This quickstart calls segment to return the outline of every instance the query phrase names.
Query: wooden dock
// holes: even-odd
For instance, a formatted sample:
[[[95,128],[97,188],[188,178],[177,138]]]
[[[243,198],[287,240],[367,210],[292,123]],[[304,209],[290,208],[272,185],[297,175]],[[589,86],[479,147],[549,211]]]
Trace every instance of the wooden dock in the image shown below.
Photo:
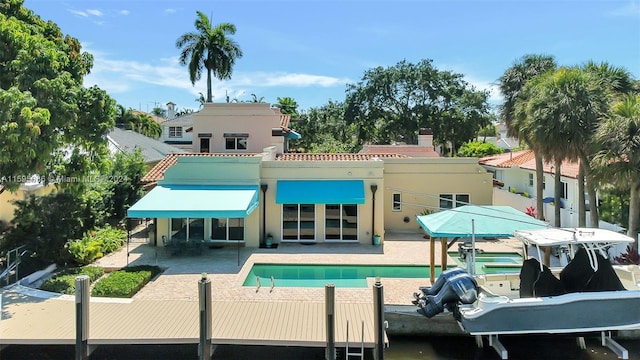
[[[324,302],[276,301],[272,302],[234,301],[212,301],[212,343],[216,344],[326,347],[326,319]],[[102,299],[91,299],[88,342],[89,346],[124,344],[197,344],[199,340],[199,309],[197,301],[177,300],[162,300],[106,301]],[[21,344],[38,345],[75,345],[75,302],[73,296],[57,296],[44,298],[5,289],[2,293],[2,317],[0,323],[0,346]],[[349,344],[360,343],[362,324],[364,320],[364,344],[368,349],[375,346],[373,303],[336,303],[336,347],[345,347],[347,320],[350,324]]]

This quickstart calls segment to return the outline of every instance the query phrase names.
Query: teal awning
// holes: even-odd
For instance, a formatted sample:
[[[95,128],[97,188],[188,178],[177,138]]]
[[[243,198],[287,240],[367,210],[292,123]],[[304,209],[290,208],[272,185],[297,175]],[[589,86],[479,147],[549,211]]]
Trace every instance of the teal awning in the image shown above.
[[[249,215],[258,207],[259,201],[258,186],[198,186],[172,185],[170,186],[157,186],[141,199],[128,209],[127,214],[131,218],[243,218]]]
[[[517,230],[543,229],[548,227],[547,223],[536,219],[509,206],[484,206],[466,205],[463,206],[427,215],[417,216],[417,221],[426,232],[433,237],[470,237],[474,234],[479,237],[487,237],[510,236]]]
[[[287,138],[290,139],[294,140],[298,140],[302,138],[301,134],[300,134],[293,130],[290,130],[287,134]]]
[[[364,184],[363,180],[281,180],[277,182],[276,199],[276,204],[364,204],[365,200],[364,191]]]

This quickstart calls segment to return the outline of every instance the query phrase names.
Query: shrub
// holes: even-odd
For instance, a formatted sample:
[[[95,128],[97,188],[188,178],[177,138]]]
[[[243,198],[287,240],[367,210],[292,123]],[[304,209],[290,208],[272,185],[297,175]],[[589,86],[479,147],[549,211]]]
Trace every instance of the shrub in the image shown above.
[[[527,192],[523,192],[522,196],[526,197],[527,198],[531,197],[529,196],[531,195]]]
[[[68,243],[68,251],[73,257],[75,261],[81,264],[89,264],[97,259],[118,249],[123,246],[126,241],[126,231],[111,227],[104,228],[87,232],[81,240],[73,240]]]
[[[112,272],[106,277],[97,282],[91,293],[92,296],[101,297],[107,297],[130,298],[136,293],[154,277],[162,271],[158,266],[135,266]]]
[[[75,278],[79,275],[85,275],[89,276],[89,281],[93,283],[104,274],[104,269],[100,267],[85,267],[66,270],[46,281],[39,287],[42,290],[64,294],[75,294]]]

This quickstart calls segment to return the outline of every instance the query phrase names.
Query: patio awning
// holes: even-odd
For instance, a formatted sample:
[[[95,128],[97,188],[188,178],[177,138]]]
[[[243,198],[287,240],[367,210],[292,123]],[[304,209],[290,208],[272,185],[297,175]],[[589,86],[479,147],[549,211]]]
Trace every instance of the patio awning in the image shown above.
[[[364,204],[365,200],[364,193],[364,184],[363,180],[279,180],[277,183],[276,198],[276,204]]]
[[[475,232],[475,236],[482,237],[512,236],[516,230],[546,229],[549,225],[509,206],[486,206],[466,205],[463,206],[427,215],[418,216],[417,221],[428,234],[433,237],[471,237]],[[474,226],[472,230],[472,219]]]
[[[157,186],[141,199],[128,209],[127,214],[131,218],[243,218],[249,215],[258,207],[259,201],[258,186],[204,186],[169,185],[165,186]]]
[[[287,134],[287,138],[290,139],[294,140],[298,140],[302,138],[302,135],[297,132],[293,130],[290,130]]]

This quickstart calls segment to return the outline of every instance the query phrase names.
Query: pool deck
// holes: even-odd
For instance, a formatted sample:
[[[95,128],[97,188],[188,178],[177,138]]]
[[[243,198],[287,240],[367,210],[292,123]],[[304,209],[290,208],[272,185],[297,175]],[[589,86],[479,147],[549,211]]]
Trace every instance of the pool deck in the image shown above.
[[[149,245],[145,238],[136,238],[126,247],[97,261],[95,265],[113,269],[137,265],[157,265],[166,270],[148,284],[131,299],[110,299],[92,298],[89,345],[113,344],[197,343],[198,335],[197,317],[198,283],[204,272],[211,279],[214,327],[213,332],[214,343],[223,344],[325,346],[324,315],[325,288],[312,288],[270,287],[269,280],[265,278],[261,288],[242,286],[253,263],[404,265],[429,265],[429,241],[422,238],[420,234],[388,234],[385,243],[381,246],[354,244],[281,244],[277,249],[262,249],[229,247],[213,249],[206,248],[200,255],[172,256],[160,248]],[[19,344],[73,344],[75,335],[73,323],[74,296],[48,296],[43,292],[18,286],[2,290],[2,322],[0,328],[0,345]],[[365,347],[374,347],[373,314],[373,279],[368,279],[369,288],[335,288],[335,298],[337,309],[336,338],[339,347],[345,340],[345,326],[347,319],[358,332],[360,321],[365,323]],[[411,306],[412,294],[421,286],[429,284],[428,273],[425,278],[409,279],[382,278],[385,306]],[[518,252],[520,243],[513,239],[477,241],[477,247],[487,251]],[[436,255],[436,261],[440,260],[439,245]],[[360,334],[352,334],[352,338],[360,339]]]

